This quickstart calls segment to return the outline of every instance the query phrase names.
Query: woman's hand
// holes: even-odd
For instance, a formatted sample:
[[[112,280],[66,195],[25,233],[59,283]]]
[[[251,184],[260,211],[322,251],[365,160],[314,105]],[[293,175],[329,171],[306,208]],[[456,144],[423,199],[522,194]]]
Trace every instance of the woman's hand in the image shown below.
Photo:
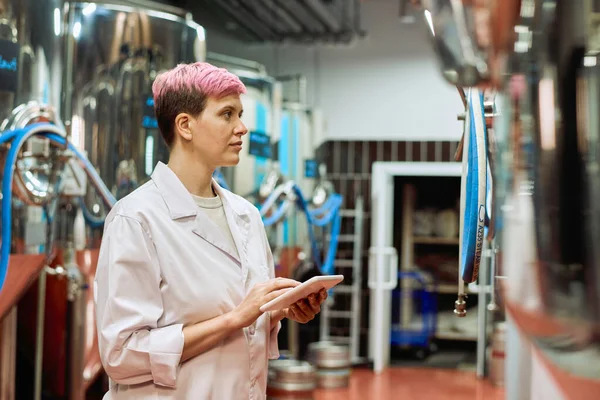
[[[260,307],[292,288],[297,286],[301,283],[294,280],[283,278],[275,278],[263,283],[258,284],[253,287],[243,301],[232,312],[232,317],[236,326],[240,328],[244,328],[249,326],[255,322],[263,313],[260,311]]]
[[[280,320],[284,318],[287,318],[296,322],[304,324],[314,319],[314,317],[321,311],[321,305],[328,297],[326,290],[323,289],[317,293],[313,293],[306,298],[299,300],[288,308],[282,310],[271,316],[272,319]]]

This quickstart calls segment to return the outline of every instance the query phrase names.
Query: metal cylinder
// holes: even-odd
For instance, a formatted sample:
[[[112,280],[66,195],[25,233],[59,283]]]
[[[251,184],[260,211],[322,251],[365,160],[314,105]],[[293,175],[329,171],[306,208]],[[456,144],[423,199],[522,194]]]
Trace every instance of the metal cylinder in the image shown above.
[[[488,349],[488,375],[491,383],[496,386],[504,386],[504,376],[506,337],[506,328],[505,323],[498,323],[495,327],[492,336],[490,346]]]
[[[317,342],[309,344],[309,361],[317,370],[317,386],[320,388],[329,388],[327,389],[348,387],[351,373],[351,368],[350,351],[348,347],[325,341],[323,342]]]
[[[125,0],[117,2],[108,0],[93,2],[70,2],[68,15],[67,58],[68,71],[65,75],[66,102],[72,106],[65,110],[64,119],[71,124],[71,142],[84,151],[108,187],[118,199],[134,190],[149,178],[157,161],[168,161],[168,150],[159,132],[155,115],[151,88],[157,74],[180,63],[201,61],[205,59],[205,30],[193,21],[191,15],[184,10],[155,2],[139,0]],[[102,204],[91,190],[85,202],[93,216],[102,217]]]
[[[60,119],[62,86],[62,18],[63,0],[5,0],[0,3],[0,135],[10,130],[18,129],[35,122],[48,121],[62,127]],[[13,202],[13,227],[12,236],[14,253],[39,253],[44,251],[45,241],[45,221],[40,206],[46,203],[52,192],[60,169],[47,140],[32,138],[23,145],[15,172],[15,182],[13,192],[18,201]]]
[[[288,360],[283,359],[270,361],[269,365],[267,391],[267,398],[270,400],[285,400],[289,399],[302,400],[312,400],[314,391],[317,385],[315,372],[315,368],[309,363],[304,361]]]
[[[67,353],[68,357],[67,364],[67,379],[68,395],[70,400],[81,400],[85,399],[85,388],[83,384],[84,357],[85,351],[85,329],[86,313],[87,285],[83,275],[75,261],[73,242],[68,242],[65,252],[65,265],[66,275],[68,280],[67,293],[68,306],[67,310],[68,338]]]

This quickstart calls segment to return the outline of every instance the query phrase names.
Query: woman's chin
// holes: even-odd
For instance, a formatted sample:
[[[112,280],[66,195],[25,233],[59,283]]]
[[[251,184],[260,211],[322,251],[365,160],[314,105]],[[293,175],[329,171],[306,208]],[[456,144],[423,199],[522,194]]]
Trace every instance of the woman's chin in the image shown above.
[[[235,166],[239,164],[240,158],[239,154],[228,154],[222,161],[219,166],[226,167],[230,167]]]

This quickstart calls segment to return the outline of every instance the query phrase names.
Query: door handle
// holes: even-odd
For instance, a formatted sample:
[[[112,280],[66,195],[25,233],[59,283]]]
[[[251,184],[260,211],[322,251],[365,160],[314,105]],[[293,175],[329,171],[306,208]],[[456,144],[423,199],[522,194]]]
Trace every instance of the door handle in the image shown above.
[[[398,255],[396,249],[393,247],[371,247],[369,250],[369,268],[368,287],[371,289],[376,289],[391,290],[395,289],[398,283],[398,274],[397,270],[398,262]],[[385,276],[389,274],[389,278]]]

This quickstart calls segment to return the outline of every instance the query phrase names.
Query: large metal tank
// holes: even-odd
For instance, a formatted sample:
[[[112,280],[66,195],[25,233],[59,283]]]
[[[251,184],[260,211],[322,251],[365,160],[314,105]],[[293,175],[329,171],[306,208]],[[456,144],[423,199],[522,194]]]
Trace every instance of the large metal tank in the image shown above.
[[[3,136],[10,131],[38,122],[51,122],[59,126],[63,125],[60,119],[63,70],[63,16],[64,0],[0,0],[0,131]],[[43,254],[50,250],[48,246],[47,223],[52,213],[51,198],[63,166],[56,156],[58,149],[51,147],[45,139],[32,139],[26,142],[20,151],[14,175],[11,224],[12,230],[10,237],[3,237],[2,240],[11,243],[10,254]],[[43,302],[37,303],[37,289],[44,293],[45,288],[43,277],[38,285],[33,285],[30,294],[13,309],[2,317],[2,382],[3,398],[15,398],[16,382],[21,383],[33,392],[34,387],[38,389],[41,375],[34,372],[34,365],[40,365],[41,348],[36,345],[36,339],[41,340],[36,319],[37,311],[44,308]],[[5,174],[4,165],[7,148],[3,146],[0,152],[0,174]],[[11,290],[13,282],[7,281],[4,294],[22,295]],[[22,372],[31,373],[25,381]],[[36,276],[27,276],[27,280],[33,280]],[[17,346],[25,351],[14,351]],[[19,372],[11,371],[16,366]],[[19,267],[11,264],[11,268]]]
[[[166,161],[168,155],[155,121],[151,91],[152,82],[159,72],[185,62],[203,61],[205,57],[205,42],[204,29],[195,23],[186,11],[157,3],[133,0],[61,3],[47,0],[37,2],[14,0],[13,7],[22,7],[30,13],[38,13],[48,19],[50,24],[46,32],[43,18],[20,18],[36,26],[34,43],[58,42],[57,47],[48,50],[51,73],[35,75],[34,83],[55,82],[63,84],[54,92],[47,89],[37,91],[63,101],[56,115],[62,116],[71,143],[84,151],[107,186],[117,198],[123,197],[148,179],[157,161]],[[70,288],[66,279],[57,275],[48,278],[46,305],[43,366],[44,392],[51,397],[83,398],[86,390],[96,379],[102,370],[98,353],[92,289],[83,291],[84,301],[75,307],[67,301]],[[90,186],[83,201],[76,204],[82,205],[89,229],[84,242],[78,244],[75,261],[88,288],[93,287],[103,217],[106,211],[96,192]],[[20,339],[26,352],[35,348],[34,328],[35,322],[36,292],[31,290],[22,302],[19,314],[24,334]],[[25,382],[31,382],[31,371],[26,362],[21,375]],[[84,325],[82,330],[70,331],[69,321]],[[69,220],[71,240],[76,239],[73,228],[74,220]],[[25,391],[22,398],[32,398]],[[40,53],[38,44],[33,53]],[[60,256],[55,263],[64,263]]]
[[[60,125],[62,71],[61,12],[63,1],[55,0],[34,1],[30,0],[1,0],[0,8],[0,132],[21,128],[34,122],[49,121]],[[14,193],[17,199],[13,206],[13,219],[14,223],[13,236],[13,252],[24,253],[37,253],[44,250],[45,240],[42,209],[39,207],[48,199],[49,179],[54,167],[51,160],[39,157],[48,155],[50,150],[44,141],[34,139],[29,141],[23,149],[15,176]]]
[[[454,84],[465,83],[499,89],[499,116],[494,122],[498,150],[494,175],[499,274],[505,276],[502,280],[502,299],[514,321],[533,342],[549,363],[568,375],[570,381],[595,382],[595,393],[577,394],[577,398],[589,398],[596,394],[600,378],[600,253],[597,246],[600,239],[600,209],[597,205],[600,192],[600,176],[598,167],[600,127],[597,115],[600,94],[600,43],[597,38],[598,19],[600,8],[597,1],[574,0],[517,0],[458,4],[448,0],[423,0],[426,22],[429,26],[439,57],[442,61],[442,73]],[[479,70],[488,73],[466,77],[459,66],[475,60]],[[459,45],[451,58],[446,51],[450,41]],[[569,388],[563,385],[566,394],[573,395]],[[445,36],[441,32],[455,32]]]
[[[153,2],[125,0],[88,3],[70,3],[68,21],[70,34],[67,43],[66,97],[65,120],[70,123],[73,142],[86,153],[108,187],[119,200],[148,179],[158,161],[167,161],[168,151],[162,139],[155,120],[151,88],[156,75],[163,70],[172,68],[179,63],[205,61],[205,38],[204,29],[193,21],[190,14],[180,9]],[[99,208],[100,203],[89,194],[86,204],[93,217],[103,213]]]

